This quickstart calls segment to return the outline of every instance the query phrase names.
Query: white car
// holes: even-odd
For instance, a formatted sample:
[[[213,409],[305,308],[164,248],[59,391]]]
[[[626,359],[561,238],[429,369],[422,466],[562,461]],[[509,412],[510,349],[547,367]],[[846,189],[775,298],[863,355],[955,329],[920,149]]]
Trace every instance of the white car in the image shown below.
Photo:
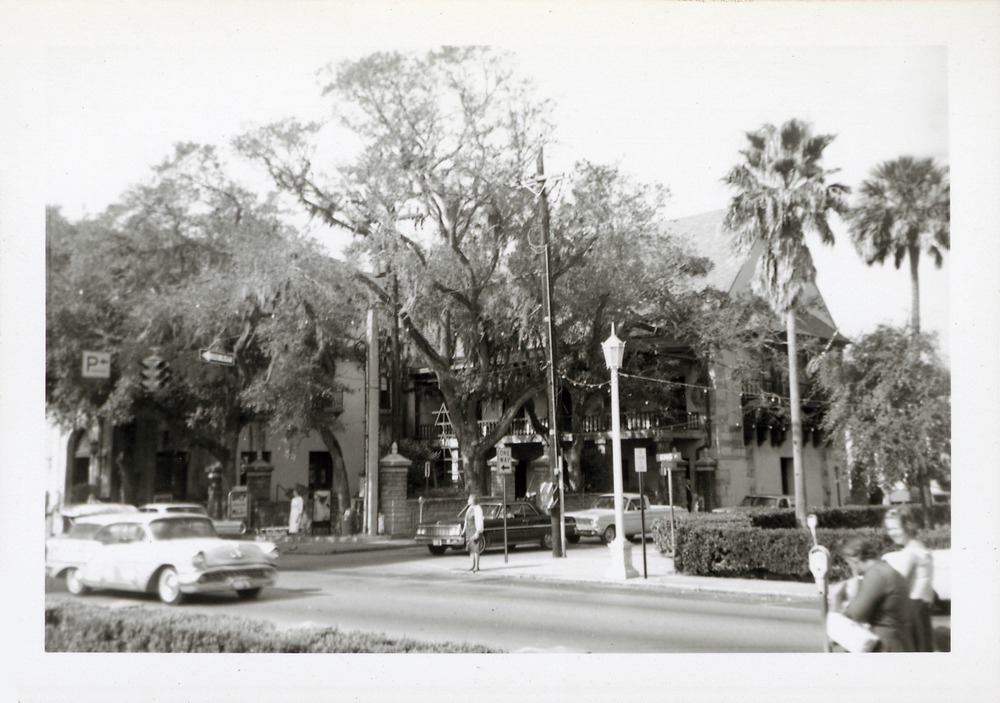
[[[675,506],[651,505],[648,496],[627,491],[623,495],[623,526],[626,540],[642,536],[644,519],[647,533],[652,529],[652,524],[655,519],[669,520],[672,514],[687,513],[686,508]],[[585,537],[597,537],[607,544],[614,540],[616,535],[614,500],[614,494],[605,494],[598,497],[590,509],[566,512],[566,517],[575,520],[577,535]]]
[[[217,537],[211,518],[189,513],[167,514],[135,512],[79,517],[68,532],[46,541],[46,574],[54,578],[65,578],[69,592],[80,596],[90,589],[113,589],[156,593],[164,603],[172,605],[180,603],[185,594],[233,591],[242,599],[256,598],[263,587],[275,584],[277,572],[274,564],[278,554],[275,544],[226,540]]]
[[[208,516],[207,509],[203,505],[195,503],[148,503],[137,508],[141,512],[147,512],[163,514],[188,513]],[[245,520],[212,519],[212,520],[217,533],[221,536],[242,535],[247,532],[247,525]]]

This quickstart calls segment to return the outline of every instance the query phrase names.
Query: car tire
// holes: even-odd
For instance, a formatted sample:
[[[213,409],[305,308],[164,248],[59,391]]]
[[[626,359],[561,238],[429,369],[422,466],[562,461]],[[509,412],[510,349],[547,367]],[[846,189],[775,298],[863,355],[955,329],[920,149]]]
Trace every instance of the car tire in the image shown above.
[[[445,554],[447,550],[447,546],[432,545],[428,545],[428,549],[431,555],[440,556]]]
[[[571,544],[575,544],[579,543],[581,538],[580,535],[573,535],[566,537],[567,541]]]
[[[159,574],[157,580],[157,593],[161,601],[167,605],[178,605],[183,599],[183,594],[181,590],[176,570],[171,567],[164,567]]]
[[[67,571],[65,576],[66,580],[66,584],[68,592],[75,596],[85,595],[90,589],[84,585],[81,577],[80,570],[76,568],[72,568]]]
[[[553,544],[553,540],[551,531],[548,531],[543,534],[540,544],[543,549],[552,549]]]
[[[475,543],[476,548],[479,553],[485,551],[487,544],[486,539],[484,535],[480,535],[477,539]]]
[[[241,589],[236,591],[238,597],[242,600],[251,600],[256,599],[260,594],[263,588],[259,587],[255,587],[257,588]]]
[[[610,544],[616,537],[616,529],[614,525],[610,525],[602,532],[601,539],[604,544]]]

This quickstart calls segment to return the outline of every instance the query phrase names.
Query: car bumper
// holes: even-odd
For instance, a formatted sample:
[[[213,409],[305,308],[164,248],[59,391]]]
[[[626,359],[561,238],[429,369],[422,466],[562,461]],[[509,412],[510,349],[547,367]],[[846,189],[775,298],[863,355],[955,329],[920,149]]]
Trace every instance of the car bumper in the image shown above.
[[[180,590],[185,593],[207,593],[224,591],[241,590],[266,587],[274,585],[277,579],[277,571],[274,567],[262,565],[197,572],[179,575]]]
[[[465,541],[464,537],[430,537],[422,538],[418,537],[415,541],[419,544],[433,546],[449,546],[456,547],[465,545]]]

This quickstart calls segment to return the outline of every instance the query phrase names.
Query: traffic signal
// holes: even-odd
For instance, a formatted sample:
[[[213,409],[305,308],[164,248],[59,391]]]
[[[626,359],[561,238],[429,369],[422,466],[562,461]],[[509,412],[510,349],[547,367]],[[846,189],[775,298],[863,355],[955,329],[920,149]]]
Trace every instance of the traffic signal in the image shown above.
[[[143,359],[141,363],[142,367],[141,372],[141,382],[146,391],[150,392],[154,392],[163,388],[169,380],[171,376],[171,371],[168,363],[162,358],[154,354]]]

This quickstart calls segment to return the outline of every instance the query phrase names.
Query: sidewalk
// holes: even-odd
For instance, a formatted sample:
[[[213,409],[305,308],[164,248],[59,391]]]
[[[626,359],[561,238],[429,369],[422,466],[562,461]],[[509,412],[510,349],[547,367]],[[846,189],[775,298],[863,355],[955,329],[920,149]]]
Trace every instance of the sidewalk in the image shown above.
[[[612,564],[608,546],[593,543],[567,544],[566,557],[555,557],[551,551],[530,547],[510,549],[505,560],[503,549],[491,549],[481,556],[481,571],[477,574],[468,573],[468,578],[487,579],[495,578],[522,579],[556,582],[586,583],[678,592],[713,592],[723,594],[734,594],[781,601],[816,602],[819,596],[816,585],[812,583],[690,576],[674,573],[672,558],[661,555],[651,543],[647,543],[644,569],[642,544],[632,544],[632,563],[637,575],[625,579],[609,573]],[[289,542],[279,541],[277,546],[283,555],[329,555],[338,553],[414,547],[414,540],[383,537],[354,536],[345,538],[329,537],[305,537],[292,552]],[[407,573],[463,574],[468,572],[468,558],[461,552],[449,551],[445,556],[432,556],[408,561],[400,567]]]

